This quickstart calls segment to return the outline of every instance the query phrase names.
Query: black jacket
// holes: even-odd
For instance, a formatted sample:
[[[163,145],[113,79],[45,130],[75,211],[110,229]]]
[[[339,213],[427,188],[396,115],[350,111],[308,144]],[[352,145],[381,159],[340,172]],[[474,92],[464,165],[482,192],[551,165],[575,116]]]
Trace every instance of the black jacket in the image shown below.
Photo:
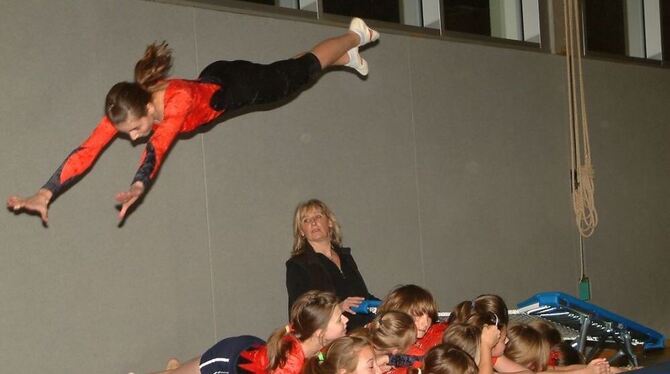
[[[292,257],[286,262],[286,284],[288,295],[288,302],[289,310],[298,297],[310,290],[320,290],[333,292],[341,300],[353,296],[363,297],[367,299],[377,299],[369,293],[364,281],[351,254],[350,248],[333,246],[340,259],[341,265],[341,270],[325,256],[315,251],[307,242],[302,253]],[[350,321],[346,327],[349,331],[366,323],[374,316],[366,315],[354,315],[346,314]]]

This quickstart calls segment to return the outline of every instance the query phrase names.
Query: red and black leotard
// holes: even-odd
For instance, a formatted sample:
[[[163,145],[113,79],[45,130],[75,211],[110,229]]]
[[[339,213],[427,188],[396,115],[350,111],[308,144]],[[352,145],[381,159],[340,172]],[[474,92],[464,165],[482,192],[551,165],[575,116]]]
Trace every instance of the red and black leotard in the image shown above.
[[[164,112],[162,122],[154,125],[152,134],[148,141],[146,148],[142,156],[139,168],[132,182],[142,181],[146,188],[156,175],[167,152],[179,134],[190,132],[203,125],[210,122],[224,112],[210,108],[210,101],[214,93],[221,89],[221,85],[188,80],[174,79],[168,81],[164,97]],[[70,154],[43,187],[51,191],[55,196],[64,188],[73,183],[89,169],[103,150],[117,135],[117,131],[109,119],[105,116],[86,140]]]

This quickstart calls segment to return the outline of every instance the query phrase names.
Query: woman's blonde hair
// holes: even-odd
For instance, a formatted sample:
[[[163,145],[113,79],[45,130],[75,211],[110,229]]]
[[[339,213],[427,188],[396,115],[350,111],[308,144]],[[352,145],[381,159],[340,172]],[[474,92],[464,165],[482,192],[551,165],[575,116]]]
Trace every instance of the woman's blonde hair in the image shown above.
[[[325,332],[331,317],[339,304],[337,298],[334,293],[314,290],[305,293],[298,298],[291,308],[289,325],[275,330],[272,335],[268,338],[267,347],[267,351],[269,362],[269,366],[268,370],[274,370],[284,365],[292,348],[293,341],[284,338],[289,334],[302,342],[314,335],[316,331],[320,329]]]
[[[419,317],[424,314],[428,315],[434,323],[437,321],[438,313],[437,305],[431,293],[425,289],[416,285],[411,284],[397,287],[388,294],[379,308],[377,312],[398,311],[406,313],[414,317]]]
[[[374,320],[364,327],[353,332],[352,335],[357,336],[365,336],[370,340],[376,350],[390,352],[396,349],[401,353],[406,351],[416,340],[417,331],[412,317],[403,312],[397,311],[388,311],[377,315]]]
[[[423,370],[420,371],[415,368],[411,368],[408,373],[412,374],[478,374],[478,368],[473,358],[467,353],[461,349],[451,344],[441,344],[429,350],[424,359]]]
[[[544,339],[541,333],[532,327],[526,324],[513,324],[508,329],[507,336],[509,340],[504,351],[505,356],[519,364],[533,371],[542,371],[546,370],[550,351],[549,343]]]
[[[330,229],[330,242],[338,246],[341,246],[342,240],[341,228],[334,214],[325,203],[317,199],[311,199],[301,203],[296,207],[294,215],[293,228],[294,241],[291,255],[294,256],[301,254],[304,250],[306,240],[302,234],[300,226],[302,221],[309,210],[320,210],[323,215],[329,220],[332,225]]]
[[[359,355],[362,350],[367,347],[374,351],[373,346],[367,338],[362,336],[345,336],[335,340],[329,344],[325,352],[319,356],[310,358],[303,367],[302,374],[336,374],[344,370],[345,373],[353,373],[358,365]]]

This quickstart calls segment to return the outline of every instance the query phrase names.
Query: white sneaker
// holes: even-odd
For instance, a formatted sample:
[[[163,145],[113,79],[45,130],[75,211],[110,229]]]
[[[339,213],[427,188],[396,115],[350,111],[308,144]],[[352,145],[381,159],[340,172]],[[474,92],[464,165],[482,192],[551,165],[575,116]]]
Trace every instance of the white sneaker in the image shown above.
[[[349,62],[344,65],[345,66],[350,67],[356,70],[359,74],[363,76],[367,76],[369,72],[368,64],[366,60],[361,57],[358,50],[358,46],[354,48],[350,49],[347,53],[349,57]]]
[[[375,41],[380,38],[380,34],[376,31],[368,27],[364,21],[360,18],[354,17],[351,21],[349,28],[349,30],[355,33],[359,36],[359,47]]]

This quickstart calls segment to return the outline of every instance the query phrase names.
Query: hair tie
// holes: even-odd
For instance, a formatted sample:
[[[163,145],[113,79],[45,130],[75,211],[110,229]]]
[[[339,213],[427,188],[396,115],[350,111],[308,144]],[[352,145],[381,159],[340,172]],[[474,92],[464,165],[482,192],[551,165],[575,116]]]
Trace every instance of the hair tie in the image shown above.
[[[473,300],[471,300],[471,308],[474,309],[475,309],[475,301]]]
[[[319,363],[321,363],[325,361],[325,354],[324,356],[323,352],[319,351],[317,355],[317,360],[318,358]]]
[[[421,368],[417,368],[417,374],[422,374],[422,372]]]
[[[553,350],[553,348],[550,352],[548,363],[549,366],[558,366],[560,359],[560,352],[557,350]]]

